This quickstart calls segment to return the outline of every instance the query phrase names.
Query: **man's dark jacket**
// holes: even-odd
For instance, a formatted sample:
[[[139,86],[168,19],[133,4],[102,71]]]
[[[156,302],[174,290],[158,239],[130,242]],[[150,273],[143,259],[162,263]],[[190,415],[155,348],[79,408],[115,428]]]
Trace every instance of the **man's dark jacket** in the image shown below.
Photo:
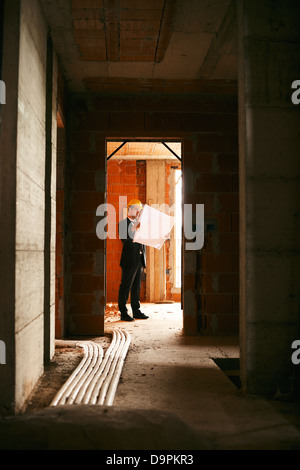
[[[146,253],[145,246],[139,243],[133,242],[132,222],[128,217],[119,222],[119,236],[122,241],[123,245],[120,263],[120,267],[137,267],[140,259],[142,267],[146,267]]]

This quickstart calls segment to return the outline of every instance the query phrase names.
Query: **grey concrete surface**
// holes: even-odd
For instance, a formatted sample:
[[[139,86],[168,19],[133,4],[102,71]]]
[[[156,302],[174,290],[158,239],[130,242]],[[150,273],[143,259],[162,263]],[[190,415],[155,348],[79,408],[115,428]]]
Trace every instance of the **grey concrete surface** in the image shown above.
[[[216,365],[214,358],[239,358],[238,337],[185,337],[182,332],[182,318],[179,304],[144,304],[143,309],[151,318],[132,322],[111,321],[105,325],[108,333],[114,328],[124,328],[131,334],[131,343],[124,365],[114,402],[112,407],[103,407],[95,405],[71,405],[45,408],[35,412],[0,420],[0,449],[64,449],[173,450],[187,449],[194,450],[259,450],[300,449],[300,432],[299,403],[282,403],[253,396],[245,397],[225,372]]]

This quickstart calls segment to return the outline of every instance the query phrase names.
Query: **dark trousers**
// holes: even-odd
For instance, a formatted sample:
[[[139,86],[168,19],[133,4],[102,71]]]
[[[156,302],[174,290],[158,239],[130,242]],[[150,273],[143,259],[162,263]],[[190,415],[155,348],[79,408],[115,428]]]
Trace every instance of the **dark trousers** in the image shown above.
[[[121,283],[119,289],[118,304],[121,315],[128,313],[126,305],[130,292],[131,294],[131,305],[133,314],[134,313],[140,310],[140,296],[141,280],[142,268],[141,263],[136,267],[122,267],[122,274]]]

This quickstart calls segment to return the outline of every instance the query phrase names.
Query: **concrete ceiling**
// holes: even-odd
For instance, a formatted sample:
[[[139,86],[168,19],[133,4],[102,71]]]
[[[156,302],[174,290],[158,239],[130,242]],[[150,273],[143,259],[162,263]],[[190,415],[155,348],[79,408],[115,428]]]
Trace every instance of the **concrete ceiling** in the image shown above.
[[[237,80],[236,20],[234,4],[231,0],[43,0],[41,3],[50,28],[55,48],[59,56],[62,69],[69,90],[76,92],[131,92],[145,91],[164,92],[197,92],[203,86],[204,80]]]

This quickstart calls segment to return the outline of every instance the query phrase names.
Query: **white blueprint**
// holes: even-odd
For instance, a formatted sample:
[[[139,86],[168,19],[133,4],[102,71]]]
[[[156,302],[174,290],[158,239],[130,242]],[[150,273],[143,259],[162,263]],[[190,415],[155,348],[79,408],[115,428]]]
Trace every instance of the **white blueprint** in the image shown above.
[[[136,230],[133,239],[133,241],[158,249],[162,247],[164,243],[169,237],[175,221],[175,218],[166,214],[165,214],[158,210],[145,204],[139,218],[140,227]]]

